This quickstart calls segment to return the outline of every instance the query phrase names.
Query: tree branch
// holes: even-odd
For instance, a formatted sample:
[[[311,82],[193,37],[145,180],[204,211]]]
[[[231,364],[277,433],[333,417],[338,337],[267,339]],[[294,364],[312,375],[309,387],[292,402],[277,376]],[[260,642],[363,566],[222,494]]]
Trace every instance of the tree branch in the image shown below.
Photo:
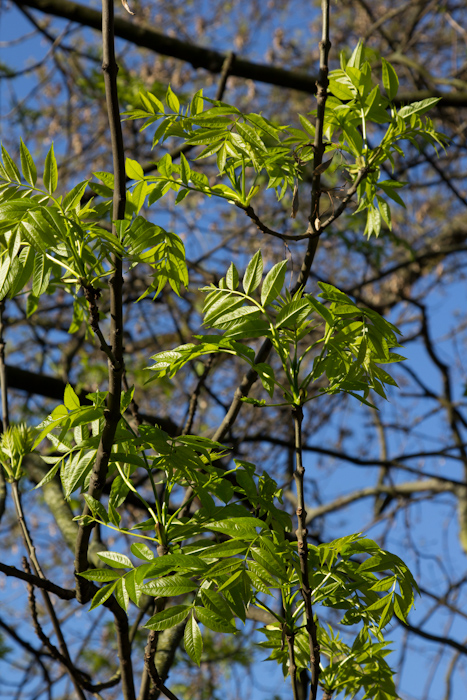
[[[0,562],[0,571],[6,575],[20,579],[39,588],[47,591],[56,595],[63,600],[71,600],[76,598],[76,594],[74,590],[70,589],[65,589],[47,579],[26,572],[9,565]]]
[[[212,73],[221,73],[226,56],[225,54],[166,36],[145,25],[120,18],[115,19],[115,34],[119,37],[159,54],[176,58],[191,64],[195,68],[203,68]],[[309,94],[316,93],[316,77],[297,71],[288,71],[279,67],[256,63],[236,57],[230,74],[233,76],[295,90]],[[101,30],[101,13],[95,10],[69,0],[14,0],[18,6],[27,6],[58,17],[62,17],[97,30]],[[448,94],[437,90],[400,91],[395,101],[398,105],[434,97],[441,97],[440,106],[467,107],[467,92],[452,92]]]
[[[164,685],[155,664],[154,658],[157,646],[157,634],[155,631],[151,630],[148,635],[148,641],[145,650],[144,661],[150,677],[155,687],[161,692],[170,700],[178,700],[177,696]]]

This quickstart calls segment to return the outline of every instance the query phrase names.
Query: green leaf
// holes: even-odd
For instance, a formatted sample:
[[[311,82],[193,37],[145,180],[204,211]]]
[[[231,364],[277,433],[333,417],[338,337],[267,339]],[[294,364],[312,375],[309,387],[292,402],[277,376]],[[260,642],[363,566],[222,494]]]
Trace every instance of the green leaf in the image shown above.
[[[133,568],[133,565],[129,558],[126,556],[117,552],[103,551],[105,552],[98,552],[97,555],[104,563],[114,568]]]
[[[18,168],[4,147],[2,145],[2,151],[4,168],[10,180],[15,181],[19,183],[21,180],[20,174]]]
[[[237,290],[239,282],[239,277],[238,272],[233,262],[232,262],[226,275],[226,279],[227,287],[231,290]]]
[[[201,588],[201,596],[204,606],[215,613],[220,617],[226,620],[231,625],[232,613],[224,598],[214,590],[206,588]]]
[[[115,580],[119,578],[120,574],[110,570],[106,569],[92,569],[83,573],[79,573],[78,575],[88,580],[100,582],[107,582]]]
[[[142,585],[142,591],[150,595],[164,597],[175,596],[195,591],[198,589],[198,585],[190,580],[190,579],[179,574],[174,575],[150,581]]]
[[[89,184],[87,180],[77,184],[64,198],[63,202],[63,206],[65,211],[66,212],[75,208],[79,205],[86,189]]]
[[[54,148],[52,144],[47,155],[45,160],[44,173],[43,180],[44,178],[44,185],[48,192],[52,195],[55,191],[57,187],[58,183],[58,172],[56,159],[54,153]]]
[[[106,523],[109,521],[108,515],[103,505],[98,501],[89,495],[84,493],[84,498],[86,502],[94,517]]]
[[[315,126],[311,123],[309,119],[303,115],[299,114],[299,118],[300,122],[306,131],[314,138],[315,134]]]
[[[240,517],[236,517],[225,520],[222,520],[210,523],[207,523],[203,526],[209,530],[221,532],[237,539],[255,539],[257,535],[255,528],[258,527],[264,528],[266,523],[256,518]]]
[[[364,47],[363,43],[360,39],[357,45],[353,52],[351,57],[348,62],[346,67],[349,68],[349,67],[360,68],[362,64],[364,56]]]
[[[383,85],[390,100],[392,101],[397,94],[399,85],[399,80],[396,72],[392,65],[384,58],[382,58],[382,73]]]
[[[211,610],[199,606],[195,606],[194,610],[199,621],[204,625],[213,631],[217,632],[232,633],[236,632],[235,626],[229,621],[228,621]]]
[[[237,122],[236,127],[238,132],[245,141],[253,146],[259,150],[263,151],[267,150],[263,142],[254,128],[247,124],[239,122]]]
[[[224,171],[225,166],[227,158],[227,149],[225,144],[223,144],[217,153],[217,166],[220,174],[222,174]]]
[[[202,636],[198,625],[192,614],[187,621],[184,632],[184,642],[186,651],[192,660],[199,666],[203,649],[203,645]]]
[[[170,109],[175,113],[179,113],[180,109],[180,104],[179,100],[172,90],[170,84],[166,94],[166,102]]]
[[[32,293],[34,296],[38,298],[47,290],[51,274],[51,267],[49,262],[44,255],[39,254],[35,257],[33,274]]]
[[[144,172],[142,167],[138,161],[130,159],[131,158],[126,158],[125,166],[125,170],[127,177],[131,180],[144,180]]]
[[[192,605],[175,605],[164,610],[151,617],[144,626],[145,628],[159,631],[171,628],[183,621],[185,619],[192,608]]]
[[[190,178],[191,174],[191,170],[188,162],[183,152],[180,155],[180,173],[182,181],[186,185],[188,185]]]
[[[273,301],[274,301],[279,294],[284,284],[286,271],[287,261],[283,261],[276,264],[267,274],[262,286],[261,295],[261,303],[264,308]]]
[[[126,611],[128,610],[129,602],[130,602],[129,595],[126,585],[126,577],[121,577],[117,583],[114,593],[116,599],[121,608]]]
[[[414,114],[422,114],[426,112],[439,102],[443,98],[439,97],[437,98],[428,98],[419,102],[415,102],[400,109],[397,115],[405,119]]]
[[[37,179],[37,170],[32,157],[29,151],[21,139],[20,142],[20,149],[21,165],[24,178],[33,188],[36,183]]]
[[[328,89],[330,93],[340,100],[346,100],[344,101],[352,100],[355,96],[355,91],[347,84],[350,82],[347,77],[335,78],[331,77]]]
[[[147,562],[151,562],[155,559],[155,555],[152,551],[147,545],[143,543],[138,542],[132,544],[130,548],[133,555]]]
[[[305,299],[297,299],[297,300],[290,302],[282,307],[277,316],[276,321],[276,328],[285,327],[294,328],[300,324],[308,315],[311,311],[309,302]]]
[[[385,222],[390,230],[392,230],[391,213],[390,208],[386,201],[378,195],[375,196],[377,200],[380,213],[382,218]]]
[[[259,363],[254,365],[254,369],[258,374],[265,389],[268,393],[271,398],[272,398],[274,392],[275,382],[275,377],[273,368],[269,364],[265,363]]]
[[[240,541],[232,540],[219,544],[213,545],[204,549],[198,556],[208,558],[216,558],[233,557],[238,554],[242,554],[247,550],[248,546],[247,544]]]
[[[71,411],[75,410],[80,408],[80,402],[78,397],[72,386],[69,384],[67,384],[65,389],[64,396],[64,404],[67,409]]]
[[[394,607],[394,603],[391,596],[389,599],[382,612],[378,627],[378,630],[382,630],[390,621],[393,615]]]
[[[115,582],[109,584],[98,591],[92,599],[92,603],[90,607],[90,610],[94,609],[104,603],[111,596],[115,589],[117,585],[118,581],[113,581]]]
[[[247,316],[258,315],[259,311],[257,307],[249,305],[250,306],[242,306],[236,309],[232,310],[227,313],[222,315],[216,319],[214,323],[211,320],[211,325],[215,325],[219,327],[223,324],[229,323],[236,320],[241,319]]]
[[[64,496],[67,500],[80,483],[91,469],[97,450],[97,448],[88,452],[83,455],[81,450],[75,454],[75,456],[62,468],[61,477],[64,492]]]
[[[258,287],[262,279],[263,265],[261,250],[258,250],[248,264],[243,280],[243,287],[246,294],[249,295]]]
[[[378,183],[378,185],[385,194],[391,199],[405,208],[405,204],[401,198],[395,190],[395,186],[400,183],[393,183],[393,181],[383,181]]]

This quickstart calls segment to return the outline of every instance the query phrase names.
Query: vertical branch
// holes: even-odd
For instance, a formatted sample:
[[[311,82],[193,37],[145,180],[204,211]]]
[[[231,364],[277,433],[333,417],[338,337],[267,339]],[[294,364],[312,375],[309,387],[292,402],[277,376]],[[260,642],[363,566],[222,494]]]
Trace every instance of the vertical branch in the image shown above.
[[[5,301],[3,298],[0,302],[0,375],[1,393],[2,413],[3,431],[6,431],[9,427],[8,389],[6,373],[5,358],[5,347],[6,343],[4,337],[4,317]]]
[[[321,225],[319,205],[321,193],[321,166],[325,149],[323,140],[324,126],[324,118],[327,95],[328,79],[328,62],[331,45],[329,37],[329,0],[321,0],[322,16],[322,37],[319,45],[320,65],[317,87],[317,115],[315,129],[313,172],[311,196],[311,204],[308,231],[316,236],[310,239],[297,282],[298,287],[304,285],[308,277],[318,244]],[[302,459],[302,429],[303,411],[301,406],[295,406],[292,411],[294,424],[295,444],[295,461],[296,467],[294,475],[297,492],[297,511],[298,526],[296,531],[302,581],[301,592],[305,606],[306,627],[309,639],[311,676],[309,700],[316,700],[317,696],[320,665],[320,653],[317,637],[317,631],[313,616],[308,568],[306,516],[304,493],[304,478],[305,470]]]
[[[317,85],[317,114],[314,147],[314,172],[312,181],[311,208],[307,233],[314,234],[310,238],[297,280],[291,292],[292,296],[302,287],[306,284],[314,259],[318,245],[321,228],[321,223],[319,215],[319,201],[321,193],[321,178],[319,166],[321,165],[325,148],[323,143],[324,115],[327,96],[328,78],[328,60],[331,43],[329,39],[329,0],[322,0],[322,39],[319,44],[320,52],[320,67]],[[236,419],[242,405],[242,398],[246,396],[259,375],[251,368],[236,390],[230,407],[221,424],[214,434],[213,439],[222,442]],[[272,349],[272,345],[269,338],[265,338],[257,353],[255,359],[255,365],[266,361]],[[349,198],[354,193],[352,189]]]
[[[317,83],[317,115],[315,125],[315,137],[313,146],[314,156],[313,165],[314,169],[312,179],[310,215],[307,233],[316,234],[310,240],[301,269],[298,282],[298,286],[304,285],[308,277],[318,244],[321,227],[320,211],[321,183],[321,168],[319,167],[322,163],[325,149],[323,136],[324,128],[324,116],[327,97],[328,77],[328,62],[331,45],[329,37],[329,0],[322,0],[321,4],[322,14],[322,38],[319,44],[320,65]]]
[[[9,426],[8,393],[8,389],[6,373],[5,358],[4,322],[3,316],[5,305],[5,299],[0,300],[0,383],[2,410],[2,432],[6,431]],[[4,513],[7,493],[6,481],[4,471],[0,466],[0,521]]]
[[[109,281],[110,291],[110,340],[108,357],[109,379],[109,391],[106,410],[104,414],[105,423],[91,476],[88,492],[93,498],[99,499],[105,482],[109,458],[120,416],[120,401],[124,366],[123,355],[123,324],[122,297],[123,279],[121,258],[114,254],[112,258],[113,274]],[[117,235],[115,222],[124,218],[126,199],[124,155],[122,133],[119,112],[116,77],[118,70],[115,58],[113,0],[103,0],[102,26],[103,42],[103,66],[114,172],[114,189],[112,223],[112,232]],[[88,569],[87,553],[92,526],[80,524],[76,545],[75,560],[75,567],[77,574]],[[76,576],[77,597],[80,602],[87,602],[90,596],[89,589],[84,580]],[[88,509],[86,505],[82,514],[88,514]]]
[[[307,540],[306,515],[304,489],[304,480],[305,470],[302,459],[302,429],[303,411],[301,406],[295,406],[292,411],[294,426],[295,461],[296,467],[294,475],[297,493],[297,516],[298,524],[296,532],[301,575],[301,593],[305,606],[306,628],[308,635],[310,650],[311,679],[309,700],[316,700],[319,676],[320,652],[317,637],[317,631],[313,616],[311,597],[311,591],[309,581]]]
[[[109,390],[106,409],[104,413],[105,422],[90,480],[88,494],[99,500],[105,481],[109,459],[120,417],[120,403],[124,368],[123,351],[123,272],[122,259],[114,253],[111,262],[113,271],[109,281],[110,293],[110,341],[107,350],[109,377]],[[117,87],[117,78],[118,68],[115,57],[114,34],[114,0],[102,0],[103,69],[112,153],[114,180],[114,187],[112,221],[112,233],[117,236],[116,221],[124,219],[126,202],[125,170],[123,140],[119,111]],[[134,683],[127,616],[119,614],[116,603],[113,610],[115,619],[118,651],[122,680],[122,688],[124,700],[135,700]],[[77,537],[75,555],[75,568],[77,574],[88,568],[87,554],[92,526],[80,523]],[[90,588],[83,579],[76,575],[77,599],[84,604],[91,597]],[[83,516],[89,512],[85,505]]]

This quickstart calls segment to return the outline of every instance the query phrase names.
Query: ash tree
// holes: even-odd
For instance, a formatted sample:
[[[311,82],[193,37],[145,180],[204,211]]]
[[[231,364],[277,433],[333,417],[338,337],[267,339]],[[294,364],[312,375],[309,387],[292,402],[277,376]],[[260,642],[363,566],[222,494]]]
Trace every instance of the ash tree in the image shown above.
[[[114,2],[102,0],[102,63],[108,137],[100,146],[111,151],[113,165],[70,187],[62,184],[53,143],[42,162],[21,138],[16,152],[2,148],[0,217],[1,253],[0,284],[1,306],[0,367],[3,425],[0,454],[5,483],[3,508],[22,539],[22,568],[4,561],[0,572],[27,583],[29,624],[39,639],[33,644],[2,620],[3,632],[35,660],[39,695],[74,697],[191,697],[176,671],[183,657],[184,672],[215,661],[217,644],[224,658],[248,665],[241,651],[253,623],[257,656],[282,669],[289,698],[397,698],[387,631],[399,623],[409,630],[408,617],[420,588],[403,559],[382,543],[353,528],[332,539],[310,525],[346,502],[309,506],[310,488],[318,478],[305,458],[313,419],[333,427],[333,413],[345,405],[357,418],[368,414],[385,436],[378,408],[397,391],[396,371],[404,361],[400,329],[384,312],[392,308],[387,298],[370,304],[360,292],[324,280],[314,261],[320,242],[338,230],[348,254],[329,262],[344,269],[356,251],[376,265],[382,231],[394,245],[412,247],[392,224],[403,201],[404,183],[394,174],[408,147],[432,161],[449,141],[429,117],[443,96],[400,99],[398,70],[361,41],[330,63],[333,16],[326,0],[321,3],[319,65],[314,104],[287,123],[264,110],[251,111],[225,101],[226,84],[238,58],[226,55],[216,97],[159,84],[152,91],[135,83],[120,92],[115,46]],[[30,320],[40,352],[42,323],[46,328],[58,309],[61,326],[51,329],[69,334],[64,352],[47,360],[62,367],[62,376],[45,395],[62,385],[60,402],[22,413],[11,401],[10,379],[26,378],[5,364],[5,342],[18,343],[17,312]],[[213,269],[203,268],[203,250],[178,227],[178,210],[197,215],[222,234],[222,223],[238,217],[255,236],[230,247],[227,234]],[[348,502],[374,495],[378,517],[393,499],[424,491],[447,492],[454,490],[437,477],[394,485],[383,455],[378,487],[349,496]],[[43,499],[73,555],[60,570],[43,561],[34,505],[24,506]],[[115,654],[100,650],[79,654],[64,612],[71,608],[74,617],[83,605],[91,636],[97,626]],[[124,157],[128,138],[147,138],[159,158]],[[430,344],[430,327],[420,301],[422,333],[442,373],[445,367]],[[459,451],[464,448],[451,397],[451,426]],[[215,697],[217,679],[202,696]],[[244,424],[260,426],[255,440]],[[258,443],[271,444],[267,458]],[[167,413],[159,415],[156,407],[168,404]],[[91,364],[84,348],[93,347]],[[461,499],[461,481],[454,492]]]

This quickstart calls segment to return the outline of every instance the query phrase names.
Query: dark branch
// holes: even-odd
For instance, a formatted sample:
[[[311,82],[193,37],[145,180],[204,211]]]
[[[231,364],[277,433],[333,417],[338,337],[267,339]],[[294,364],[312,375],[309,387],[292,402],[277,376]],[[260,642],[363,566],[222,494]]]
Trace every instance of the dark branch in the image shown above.
[[[212,73],[221,73],[226,58],[226,54],[181,41],[164,35],[147,26],[117,17],[115,23],[115,34],[119,37],[159,54],[176,58],[191,64],[195,68],[202,68]],[[260,64],[236,57],[230,73],[233,76],[296,90],[310,94],[316,94],[316,77],[300,72],[288,71],[279,67]],[[61,17],[98,30],[101,30],[101,13],[95,10],[69,0],[17,0],[16,5],[31,7],[54,16]],[[467,107],[467,92],[453,92],[449,94],[436,90],[401,91],[395,101],[398,105],[423,100],[432,97],[441,97],[440,106]]]

